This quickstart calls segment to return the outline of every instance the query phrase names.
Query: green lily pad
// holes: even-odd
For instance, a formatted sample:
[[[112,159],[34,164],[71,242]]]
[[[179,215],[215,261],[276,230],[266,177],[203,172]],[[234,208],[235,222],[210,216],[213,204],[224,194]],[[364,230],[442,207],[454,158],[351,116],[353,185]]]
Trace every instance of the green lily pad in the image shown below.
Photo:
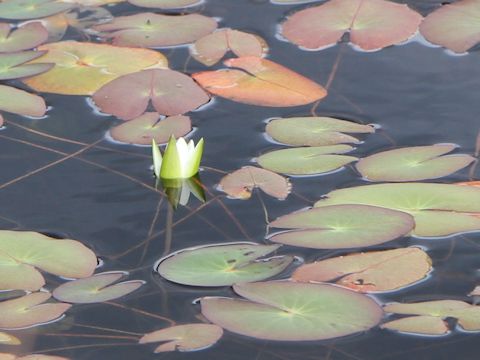
[[[44,115],[47,110],[45,102],[42,97],[8,86],[0,85],[0,111],[4,111],[26,116],[30,116],[39,117]],[[2,118],[0,114],[0,121]]]
[[[73,4],[69,4],[61,1],[53,0],[5,0],[0,3],[0,18],[15,20],[35,19],[50,16],[68,10],[74,6]]]
[[[14,52],[31,49],[45,42],[48,38],[48,30],[39,22],[25,24],[14,29],[7,23],[0,23],[0,52]]]
[[[292,229],[292,230],[275,234],[268,239],[272,241],[295,246],[323,249],[331,249],[348,248],[369,246],[383,243],[408,234],[414,228],[415,224],[413,217],[407,213],[374,206],[358,205],[333,205],[289,214],[281,217],[270,223],[270,227],[275,228]]]
[[[361,186],[336,190],[327,194],[325,199],[322,199],[315,203],[315,207],[322,207],[330,205],[349,204],[360,204],[384,207],[409,213],[414,217],[416,226],[412,234],[421,237],[442,237],[458,233],[474,231],[480,231],[480,188],[475,187],[447,184],[421,183],[403,183],[401,184],[380,184]]]
[[[259,165],[268,170],[280,173],[295,175],[309,175],[327,173],[338,169],[354,161],[359,159],[353,156],[337,155],[335,154],[348,152],[354,149],[348,145],[333,145],[331,146],[309,147],[293,148],[278,150],[267,153],[260,156],[256,159]]]
[[[364,295],[336,286],[324,284],[304,284],[285,281],[272,281],[260,283],[247,283],[235,285],[233,290],[247,300],[219,297],[206,297],[201,299],[202,314],[210,321],[230,331],[244,335],[267,340],[294,341],[321,340],[335,338],[365,331],[377,325],[382,318],[383,312],[376,302]]]
[[[192,6],[196,5],[202,2],[202,0],[128,0],[128,2],[132,4],[137,6],[149,8],[168,9],[174,9]]]
[[[469,155],[463,154],[455,154],[446,156],[442,156],[454,150],[457,146],[453,144],[435,144],[437,145],[411,147],[391,150],[378,153],[362,159],[356,164],[356,167],[363,177],[371,181],[380,181],[395,182],[414,181],[438,178],[449,175],[467,166],[473,162],[475,158]]]
[[[111,284],[119,280],[126,275],[124,272],[110,272],[106,273],[96,274],[91,277],[76,280],[65,283],[56,288],[53,292],[53,295],[57,300],[70,303],[95,303],[108,301],[122,297],[136,290],[145,283],[143,281],[135,280],[123,282],[112,285]]]
[[[39,74],[49,70],[55,65],[50,63],[45,63],[25,64],[28,62],[41,56],[46,52],[42,51],[25,51],[23,52],[0,54],[0,80],[8,80],[22,78]]]
[[[413,316],[399,319],[388,322],[381,325],[381,329],[386,329],[409,333],[427,335],[443,335],[448,333],[449,331],[448,327],[446,323],[443,319],[437,317],[427,316]]]
[[[12,335],[5,332],[0,332],[0,345],[20,345],[21,343],[21,341],[16,337]]]
[[[259,281],[277,275],[293,262],[293,256],[277,256],[266,259],[258,259],[278,249],[281,245],[259,245],[251,243],[237,243],[222,245],[211,245],[181,250],[160,261],[156,269],[160,275],[170,281],[186,285],[201,286],[226,286],[241,282]]]
[[[344,143],[359,143],[359,139],[343,133],[371,133],[375,132],[375,128],[370,125],[363,125],[348,121],[327,117],[295,117],[291,118],[285,118],[275,119],[269,122],[266,127],[266,132],[274,140],[284,144],[295,146],[317,146],[334,145]]]

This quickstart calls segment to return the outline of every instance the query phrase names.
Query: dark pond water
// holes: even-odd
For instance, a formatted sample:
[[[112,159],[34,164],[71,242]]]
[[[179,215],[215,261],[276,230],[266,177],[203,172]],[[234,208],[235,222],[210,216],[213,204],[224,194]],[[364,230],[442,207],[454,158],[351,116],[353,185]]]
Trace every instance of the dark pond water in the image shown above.
[[[231,288],[193,288],[169,283],[153,272],[153,265],[164,253],[197,245],[248,240],[263,243],[266,229],[262,206],[257,195],[245,202],[221,197],[230,214],[215,200],[195,212],[202,204],[195,199],[175,212],[171,245],[166,239],[167,203],[155,192],[138,183],[155,184],[150,172],[150,148],[115,144],[105,139],[99,144],[111,150],[91,148],[80,155],[57,164],[53,163],[64,156],[51,150],[71,154],[84,146],[44,136],[9,124],[2,132],[0,160],[3,170],[0,174],[0,224],[3,229],[31,230],[81,240],[103,259],[102,270],[130,270],[130,278],[146,280],[146,285],[136,292],[116,301],[121,307],[105,304],[74,306],[63,320],[53,324],[12,332],[24,341],[21,347],[0,346],[0,352],[44,353],[78,359],[218,359],[241,360],[328,359],[333,360],[478,359],[479,335],[456,330],[444,337],[410,336],[377,329],[353,336],[327,341],[290,343],[256,340],[227,332],[218,344],[206,350],[190,353],[153,354],[154,346],[136,345],[135,334],[142,334],[169,325],[153,314],[169,318],[180,324],[198,321],[199,307],[191,303],[199,297],[209,295],[233,296]],[[473,153],[479,125],[479,103],[480,53],[474,51],[465,56],[453,56],[441,48],[433,48],[415,41],[371,53],[358,52],[344,43],[318,52],[303,51],[275,36],[277,25],[286,15],[307,5],[278,6],[267,1],[227,0],[208,0],[200,7],[188,9],[221,19],[220,25],[259,34],[270,44],[269,58],[322,84],[326,83],[335,61],[339,64],[329,95],[319,105],[316,113],[381,125],[382,129],[354,151],[359,156],[398,146],[421,145],[448,142],[459,144],[463,153]],[[205,137],[206,144],[203,165],[229,172],[251,163],[252,158],[278,146],[267,141],[263,133],[266,119],[274,117],[309,116],[311,107],[269,108],[241,104],[217,97],[210,105],[190,114],[196,129],[195,138]],[[420,244],[433,259],[435,270],[427,280],[403,290],[374,296],[379,302],[457,299],[469,301],[467,295],[479,281],[480,236],[476,233],[435,240],[404,238],[372,248],[381,250]],[[52,107],[46,118],[35,120],[9,115],[6,119],[36,131],[88,144],[102,138],[116,120],[112,117],[96,115],[83,97],[45,94],[45,99]],[[309,205],[331,190],[365,183],[348,167],[340,172],[324,176],[291,178],[295,192],[282,202],[261,194],[271,219]],[[342,254],[349,251],[306,250],[285,246],[282,252],[298,255],[310,261]],[[186,46],[162,50],[174,69],[183,70],[188,54]],[[222,194],[215,189],[223,174],[205,168],[200,177],[211,193],[207,200]],[[425,15],[440,5],[441,0],[407,1],[412,8]],[[463,170],[437,182],[466,181],[468,170]],[[134,6],[118,5],[109,9],[116,15],[136,12]],[[187,65],[187,73],[202,71],[205,67],[191,59]],[[58,279],[51,277],[48,285],[53,288]],[[88,326],[108,328],[105,332]],[[159,234],[145,242],[151,233]],[[47,168],[36,173],[31,172],[42,167]],[[21,176],[26,176],[12,183],[8,182]],[[70,38],[80,37],[73,31]]]

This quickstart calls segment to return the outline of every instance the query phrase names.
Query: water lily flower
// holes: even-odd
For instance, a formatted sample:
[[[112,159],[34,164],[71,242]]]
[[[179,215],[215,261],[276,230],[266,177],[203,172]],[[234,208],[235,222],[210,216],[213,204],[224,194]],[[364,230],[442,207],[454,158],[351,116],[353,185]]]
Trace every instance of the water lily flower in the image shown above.
[[[170,179],[184,179],[189,178],[196,174],[199,170],[200,163],[203,152],[204,142],[202,137],[195,147],[193,140],[191,140],[187,143],[183,137],[180,137],[177,141],[172,134],[165,150],[163,157],[154,139],[152,139],[152,146],[153,164],[154,172],[157,178]]]

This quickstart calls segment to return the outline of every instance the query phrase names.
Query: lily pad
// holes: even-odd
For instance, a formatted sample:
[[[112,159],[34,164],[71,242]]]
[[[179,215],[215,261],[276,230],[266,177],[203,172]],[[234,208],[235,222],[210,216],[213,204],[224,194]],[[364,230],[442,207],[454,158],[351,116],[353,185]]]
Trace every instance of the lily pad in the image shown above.
[[[428,15],[424,20],[420,27],[421,34],[430,42],[447,48],[457,53],[464,53],[480,42],[480,25],[478,21],[480,14],[480,3],[475,0],[465,0],[452,3],[448,3]]]
[[[249,243],[237,243],[223,245],[209,245],[200,247],[185,249],[173,254],[159,262],[157,270],[160,275],[170,281],[186,285],[199,286],[226,286],[241,282],[249,282],[267,279],[280,273],[293,262],[293,256],[277,256],[266,259],[258,259],[277,250],[281,245],[260,245]]]
[[[420,146],[396,149],[382,152],[363,158],[356,165],[357,170],[361,173],[363,177],[370,181],[380,181],[395,182],[414,181],[438,178],[449,175],[467,166],[473,162],[475,158],[469,155],[463,154],[457,154],[442,156],[454,150],[457,146],[453,144],[437,144],[429,146]]]
[[[423,18],[420,14],[410,9],[407,5],[383,0],[331,0],[320,5],[302,10],[289,17],[282,25],[282,35],[290,41],[303,48],[310,50],[317,50],[334,45],[341,40],[345,33],[349,32],[350,42],[361,49],[370,51],[377,50],[406,41],[416,33]]]
[[[443,237],[458,233],[473,231],[480,231],[480,217],[474,215],[480,213],[480,188],[448,184],[420,183],[404,183],[400,184],[379,184],[353,187],[332,191],[324,198],[315,203],[315,207],[343,204],[360,204],[378,206],[406,212],[414,216],[416,226],[412,234],[421,237]]]
[[[395,320],[382,324],[380,328],[398,331],[408,333],[420,334],[425,335],[443,335],[448,333],[449,331],[448,327],[446,323],[443,319],[437,317],[427,316],[415,316],[411,317],[407,317]]]
[[[23,51],[25,52],[20,52],[1,54],[0,52],[0,80],[8,80],[21,78],[36,75],[50,70],[53,66],[53,64],[46,63],[26,64],[28,62],[43,55],[45,52],[29,51]]]
[[[71,278],[79,278],[91,276],[97,265],[97,259],[94,253],[77,240],[54,239],[39,233],[1,230],[0,235],[0,290],[14,289],[37,290],[41,288],[45,282],[42,275],[36,268],[55,275]]]
[[[206,297],[201,299],[202,314],[210,321],[232,332],[261,339],[287,341],[324,340],[348,335],[368,330],[378,324],[382,317],[383,313],[380,307],[373,300],[366,296],[340,287],[324,284],[303,284],[284,281],[236,284],[233,290],[247,300],[218,297]]]
[[[284,107],[304,105],[311,103],[326,96],[327,92],[322,86],[303,76],[283,66],[263,58],[248,56],[224,61],[225,66],[235,68],[195,73],[193,77],[200,85],[213,94],[227,98],[234,101],[255,105],[277,107]]]
[[[311,209],[304,211],[296,212],[280,217],[268,225],[273,228],[293,229],[291,230],[275,234],[268,239],[274,242],[296,246],[323,249],[337,249],[370,246],[380,244],[408,234],[414,228],[415,224],[412,216],[403,212],[373,206],[361,205],[334,205]]]
[[[223,329],[217,325],[209,324],[187,324],[185,325],[179,325],[155,331],[145,335],[139,340],[140,344],[159,342],[165,342],[164,344],[160,345],[155,349],[155,353],[158,353],[178,350],[179,351],[184,352],[200,350],[207,348],[215,344],[223,335]]]
[[[292,276],[293,280],[301,282],[323,282],[337,280],[336,284],[361,292],[379,292],[396,290],[408,286],[425,278],[432,268],[431,258],[422,250],[418,248],[412,247],[389,250],[352,254],[329,259],[300,266]]]
[[[337,155],[335,154],[348,152],[354,149],[350,145],[340,145],[314,147],[305,147],[277,150],[261,155],[256,159],[257,163],[265,169],[280,173],[295,175],[310,175],[327,173],[339,169],[352,162],[359,159],[353,156]]]
[[[329,117],[294,117],[292,118],[285,118],[275,119],[269,122],[266,127],[266,132],[274,140],[288,145],[297,146],[318,146],[333,145],[345,143],[352,143],[356,144],[360,142],[357,138],[343,133],[371,133],[375,132],[375,128],[370,125],[365,125]]]
[[[33,19],[45,17],[68,10],[73,7],[73,5],[61,1],[53,0],[5,0],[0,3],[0,18],[6,19],[17,20]]]
[[[219,185],[220,190],[226,193],[232,198],[245,200],[250,198],[254,188],[259,188],[267,194],[281,200],[285,199],[290,193],[291,189],[291,185],[288,179],[271,171],[251,166],[246,166],[223,177]]]
[[[192,129],[190,117],[181,115],[168,117],[160,121],[160,114],[153,112],[147,112],[141,116],[110,129],[110,134],[113,139],[125,143],[144,145],[150,145],[153,139],[160,144],[169,142],[168,141],[172,134],[177,138],[187,135]]]
[[[232,53],[239,57],[249,56],[260,57],[264,56],[268,48],[264,40],[255,35],[231,29],[220,29],[220,30],[201,38],[194,43],[190,49],[191,55],[198,61],[208,66],[214,65],[223,58],[228,51],[232,51]]]
[[[21,341],[16,337],[10,334],[4,332],[0,332],[0,345],[20,345],[21,343]],[[1,356],[0,358],[1,360]]]
[[[102,112],[111,114],[128,121],[141,115],[146,111],[150,101],[157,112],[163,115],[179,115],[195,109],[209,101],[209,96],[188,76],[179,72],[167,69],[151,69],[122,76],[108,83],[95,92],[92,99]]]
[[[12,29],[10,24],[6,23],[0,23],[0,52],[16,52],[33,48],[41,44],[47,40],[48,36],[48,32],[40,22],[34,22],[20,26],[15,29]]]
[[[0,318],[0,328],[6,329],[19,328],[23,328],[50,322],[59,319],[71,306],[70,304],[60,303],[45,303],[51,296],[51,294],[47,292],[35,292],[19,298],[0,302],[0,312],[2,315]]]
[[[4,111],[26,116],[30,116],[39,117],[44,115],[47,110],[45,102],[42,97],[15,88],[3,85],[0,85],[0,111]]]
[[[120,46],[145,47],[150,47],[154,48],[187,44],[191,43],[214,31],[217,27],[217,22],[212,18],[197,14],[179,15],[166,15],[151,13],[141,13],[133,15],[114,18],[112,22],[95,26],[93,29],[99,32],[100,36],[113,39],[112,44]]]
[[[0,353],[0,360],[70,360],[67,358],[58,356],[54,356],[39,354],[34,354],[18,357],[14,354]]]
[[[147,8],[170,9],[174,9],[192,6],[202,3],[203,0],[128,0],[128,2],[134,5]]]
[[[109,82],[123,75],[136,72],[148,68],[167,68],[167,60],[161,53],[147,49],[136,49],[120,47],[104,44],[70,41],[64,41],[40,46],[39,50],[49,52],[32,62],[54,63],[55,67],[46,73],[23,80],[28,85],[37,91],[70,95],[90,95]]]

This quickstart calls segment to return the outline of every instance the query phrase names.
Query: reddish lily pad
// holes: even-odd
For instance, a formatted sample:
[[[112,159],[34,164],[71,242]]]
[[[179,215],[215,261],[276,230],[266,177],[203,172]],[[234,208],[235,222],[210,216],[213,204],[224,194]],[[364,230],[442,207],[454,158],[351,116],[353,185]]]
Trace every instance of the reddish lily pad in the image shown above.
[[[61,1],[53,0],[8,0],[0,2],[0,18],[6,19],[17,20],[33,19],[45,17],[69,10],[73,5]]]
[[[465,0],[452,3],[448,3],[437,10],[428,15],[420,26],[420,33],[430,42],[445,47],[457,53],[464,53],[480,42],[480,26],[478,19],[480,16],[480,3],[475,0]]]
[[[379,292],[396,290],[408,286],[425,278],[432,268],[431,258],[423,250],[413,247],[390,250],[354,254],[329,259],[300,266],[291,277],[296,281],[303,282],[320,282],[331,281],[340,278],[336,284],[361,292]]]
[[[89,277],[94,271],[97,264],[97,259],[94,253],[80,242],[74,240],[54,239],[38,233],[31,232],[8,231],[4,230],[0,232],[0,290],[13,289],[38,290],[46,283],[37,268],[52,274],[72,278]]]
[[[0,111],[4,111],[26,116],[30,116],[39,117],[44,115],[47,110],[45,102],[40,96],[34,95],[22,90],[0,84]]]
[[[70,303],[93,303],[104,302],[119,298],[128,294],[136,290],[145,283],[143,281],[135,280],[118,283],[111,285],[126,275],[124,272],[110,272],[106,273],[102,273],[86,278],[76,280],[65,283],[56,288],[53,292],[53,296],[60,301]]]
[[[23,51],[25,52],[5,53],[0,53],[0,80],[8,80],[22,78],[40,74],[50,70],[53,66],[53,64],[46,63],[26,64],[26,63],[43,55],[45,52],[29,51]]]
[[[380,328],[386,329],[409,333],[427,335],[443,335],[448,333],[449,331],[448,327],[446,323],[443,319],[437,317],[427,316],[415,316],[411,317],[407,317],[395,320],[382,324]]]
[[[291,190],[291,185],[288,179],[282,176],[270,171],[250,166],[246,166],[227,175],[220,180],[219,188],[233,198],[246,200],[250,198],[254,188],[258,188],[271,196],[281,200],[285,199],[289,194]]]
[[[42,25],[46,30],[48,34],[47,42],[57,42],[61,40],[65,35],[69,25],[67,15],[64,13],[60,13],[51,16],[26,22],[26,24],[31,23],[38,23]]]
[[[348,31],[352,43],[361,49],[370,51],[380,49],[406,41],[416,33],[423,17],[406,5],[384,0],[330,0],[323,4],[300,11],[291,16],[282,24],[282,34],[290,41],[305,49],[316,50],[331,46],[341,40],[343,35]]]
[[[272,281],[257,283],[247,283],[234,285],[234,291],[247,300],[243,300],[221,297],[206,297],[201,299],[202,314],[209,320],[227,330],[244,335],[266,340],[297,341],[330,339],[368,330],[378,324],[383,314],[380,307],[373,300],[366,296],[340,287],[324,284],[303,284],[284,281]]]
[[[71,95],[90,95],[109,82],[123,75],[133,73],[148,68],[167,68],[167,60],[161,53],[147,49],[116,47],[111,45],[71,41],[64,41],[40,46],[39,50],[44,50],[49,52],[33,62],[54,63],[55,67],[46,73],[23,80],[28,85],[37,91]]]
[[[320,146],[333,145],[345,143],[359,143],[359,139],[343,133],[371,133],[375,132],[375,128],[370,125],[356,124],[358,123],[327,117],[295,117],[291,118],[283,118],[275,119],[269,122],[266,127],[266,132],[272,139],[281,143],[294,146]]]
[[[190,117],[181,115],[177,116],[173,116],[160,120],[160,115],[155,112],[147,112],[141,116],[117,126],[110,130],[110,134],[113,139],[125,143],[144,145],[150,145],[153,138],[158,144],[167,143],[172,134],[177,138],[187,135],[192,129]]]
[[[59,319],[71,306],[70,304],[60,303],[45,303],[51,296],[51,294],[47,292],[36,292],[14,299],[0,302],[0,312],[2,315],[0,318],[0,328],[8,329],[17,328],[23,328],[46,323]]]
[[[196,41],[191,47],[190,52],[196,60],[208,66],[214,65],[223,58],[228,51],[232,51],[236,56],[241,57],[248,56],[263,57],[268,49],[264,40],[255,35],[231,29],[221,29]]]
[[[10,24],[4,23],[0,23],[0,52],[15,52],[30,49],[35,47],[46,41],[48,37],[48,32],[40,22],[34,22],[20,26],[14,30],[11,28]]]
[[[199,4],[204,0],[128,0],[128,2],[134,5],[147,8],[170,9],[174,9],[192,6]]]
[[[188,76],[179,72],[167,69],[152,69],[122,76],[110,82],[94,93],[93,100],[102,112],[111,114],[125,120],[133,119],[143,114],[146,110],[150,101],[157,112],[163,115],[179,115],[195,109],[209,101],[209,96]]]
[[[407,234],[414,228],[415,224],[412,216],[403,212],[373,206],[359,205],[334,205],[311,209],[304,211],[296,212],[280,217],[268,225],[273,228],[282,228],[291,230],[275,234],[268,239],[274,242],[303,247],[323,249],[333,249],[371,246],[389,241]]]
[[[201,86],[213,94],[243,103],[263,106],[282,107],[305,105],[327,96],[327,91],[320,85],[287,68],[266,59],[249,56],[227,60],[223,64],[236,69],[225,69],[197,73],[192,75],[195,80],[199,82]]]
[[[142,13],[128,16],[116,17],[112,22],[93,27],[93,29],[99,32],[101,36],[108,38],[113,38],[113,44],[121,46],[144,47],[162,47],[179,45],[191,43],[214,31],[217,27],[217,22],[212,18],[197,14],[191,14],[178,16],[157,14],[153,13]]]
[[[200,350],[207,348],[215,344],[223,335],[223,329],[217,325],[209,324],[188,324],[182,325],[174,326],[152,332],[143,336],[139,341],[140,344],[160,342],[166,342],[160,345],[155,349],[155,353],[158,353],[172,351],[179,351],[184,352]]]
[[[210,245],[182,250],[160,261],[156,269],[160,275],[170,281],[186,285],[199,286],[224,286],[242,282],[260,281],[278,274],[292,263],[294,257],[288,256],[277,256],[266,259],[258,259],[277,250],[281,245],[260,245],[249,243],[237,243],[222,245]]]
[[[457,146],[453,144],[437,144],[429,146],[420,146],[396,149],[382,152],[361,159],[356,165],[356,167],[363,177],[370,181],[400,182],[433,179],[449,175],[467,166],[473,162],[475,158],[469,155],[463,154],[444,155],[454,150]]]

